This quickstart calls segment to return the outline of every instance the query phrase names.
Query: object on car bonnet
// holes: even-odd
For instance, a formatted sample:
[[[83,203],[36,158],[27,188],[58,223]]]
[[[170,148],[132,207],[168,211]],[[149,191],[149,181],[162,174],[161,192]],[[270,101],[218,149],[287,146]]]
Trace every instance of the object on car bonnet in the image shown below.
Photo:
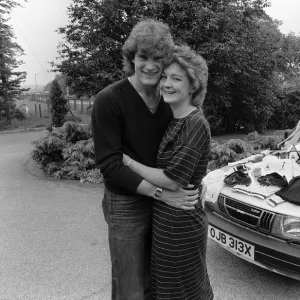
[[[291,179],[287,186],[275,193],[275,194],[279,196],[286,201],[299,205],[300,205],[300,176],[298,176]]]
[[[229,186],[232,187],[235,185],[244,185],[249,186],[251,183],[251,179],[248,174],[245,173],[241,171],[235,171],[224,178],[224,183]]]
[[[281,175],[275,172],[262,176],[260,176],[257,180],[261,185],[268,186],[272,185],[275,186],[282,187],[286,187],[288,184],[288,182],[285,176],[281,176]]]

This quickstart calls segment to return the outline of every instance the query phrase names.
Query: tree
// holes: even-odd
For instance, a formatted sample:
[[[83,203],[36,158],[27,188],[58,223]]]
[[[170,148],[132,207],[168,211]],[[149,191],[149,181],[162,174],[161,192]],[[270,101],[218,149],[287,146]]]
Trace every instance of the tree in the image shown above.
[[[265,14],[264,8],[269,5],[269,1],[240,1],[236,0],[220,1],[178,1],[165,1],[161,5],[162,19],[170,25],[176,34],[176,39],[187,43],[204,56],[208,62],[209,68],[209,74],[208,91],[204,107],[213,131],[232,131],[241,125],[249,131],[256,130],[260,132],[267,126],[268,120],[272,114],[277,100],[276,86],[274,84],[275,56],[281,35],[278,29],[278,23]]]
[[[62,90],[63,94],[66,95],[67,93],[66,76],[63,74],[56,74],[55,76],[55,80],[57,81],[59,85]],[[49,92],[50,92],[53,81],[49,81],[45,86],[43,90]]]
[[[57,81],[58,80],[53,80],[52,84],[51,85],[50,95],[51,111],[51,117],[52,121],[50,127],[54,126],[56,127],[60,127],[64,124],[66,115],[67,115],[68,111],[67,105],[67,101],[64,97],[61,89]]]
[[[300,36],[291,32],[286,35],[282,35],[279,45],[280,45],[276,55],[277,84],[281,87],[278,98],[278,102],[275,108],[275,112],[270,121],[270,123],[275,128],[293,128],[298,122],[300,118],[300,46]]]
[[[59,52],[63,62],[57,66],[57,70],[66,75],[66,83],[74,92],[79,97],[83,95],[91,96],[96,93],[106,85],[122,77],[122,62],[121,47],[129,31],[138,17],[127,18],[126,15],[134,16],[140,6],[133,0],[118,1],[106,0],[100,2],[96,0],[87,1],[83,0],[74,0],[69,9],[70,24],[62,28],[59,28],[58,32],[64,35],[64,41],[59,48]]]
[[[65,42],[61,44],[59,51],[63,63],[56,65],[58,71],[65,73],[67,83],[79,97],[81,94],[92,95],[107,85],[123,76],[121,48],[133,25],[139,20],[143,18],[153,17],[169,24],[177,43],[185,42],[204,56],[208,63],[209,71],[208,93],[204,105],[207,117],[214,131],[226,130],[231,131],[241,124],[251,130],[263,131],[274,109],[273,106],[276,101],[276,86],[274,86],[275,55],[281,35],[278,29],[278,24],[265,14],[264,8],[270,5],[268,0],[225,0],[221,1],[213,0],[125,0],[121,2],[116,0],[91,1],[81,0],[75,0],[69,8],[70,24],[58,30],[64,36]]]
[[[10,111],[14,106],[13,99],[19,96],[25,89],[21,89],[21,82],[26,78],[26,72],[19,72],[13,71],[22,64],[22,61],[18,61],[17,58],[18,55],[23,54],[23,50],[17,43],[13,41],[14,35],[11,27],[7,23],[11,11],[14,7],[21,6],[18,2],[11,0],[0,0],[0,76],[1,80],[0,91],[0,111],[4,109],[7,123],[11,124],[11,115]]]
[[[277,67],[286,88],[292,92],[296,90],[300,90],[300,36],[294,33],[290,32],[289,34],[283,35],[280,42],[280,46],[277,52]]]

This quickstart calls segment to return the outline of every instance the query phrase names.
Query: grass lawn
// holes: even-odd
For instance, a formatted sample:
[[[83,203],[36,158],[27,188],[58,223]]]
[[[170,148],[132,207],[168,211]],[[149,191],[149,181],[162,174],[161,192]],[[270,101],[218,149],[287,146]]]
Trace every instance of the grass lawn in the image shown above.
[[[5,119],[1,119],[0,122],[0,131],[23,129],[38,128],[45,127],[49,126],[51,122],[51,118],[49,117],[41,117],[33,115],[30,114],[29,117],[24,120],[20,121],[16,119],[12,119],[11,121],[11,125],[7,125]],[[78,123],[85,124],[89,124],[91,119],[90,115],[85,113],[81,113],[78,111],[72,111],[73,115],[80,118],[82,120]],[[67,115],[71,116],[70,114]]]

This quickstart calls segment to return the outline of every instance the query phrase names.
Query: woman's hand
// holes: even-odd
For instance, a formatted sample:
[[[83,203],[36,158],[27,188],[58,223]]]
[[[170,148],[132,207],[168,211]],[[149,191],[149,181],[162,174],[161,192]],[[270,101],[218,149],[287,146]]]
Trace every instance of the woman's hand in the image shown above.
[[[127,155],[125,154],[123,154],[123,160],[122,160],[124,165],[127,165],[131,158]]]

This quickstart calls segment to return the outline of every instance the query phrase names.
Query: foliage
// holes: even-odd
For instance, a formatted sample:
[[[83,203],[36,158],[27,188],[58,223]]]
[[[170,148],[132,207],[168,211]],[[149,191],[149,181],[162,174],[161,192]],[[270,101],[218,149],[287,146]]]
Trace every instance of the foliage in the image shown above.
[[[253,153],[253,147],[248,143],[242,140],[238,139],[229,139],[225,144],[228,148],[233,150],[234,152],[238,154],[245,153]]]
[[[99,170],[95,169],[94,152],[94,145],[91,136],[91,130],[89,126],[85,126],[70,122],[66,122],[61,128],[55,128],[44,137],[32,142],[35,147],[32,153],[32,157],[45,172],[50,176],[57,178],[79,180],[83,182],[99,183],[102,182],[102,176]]]
[[[24,63],[16,58],[23,53],[23,49],[14,41],[14,34],[12,28],[8,23],[11,12],[14,7],[21,6],[19,2],[11,0],[0,0],[0,81],[0,113],[1,111],[0,118],[5,116],[7,123],[11,123],[11,119],[14,115],[15,106],[13,100],[19,97],[23,91],[27,91],[21,87],[21,83],[26,77],[26,72],[19,71],[15,70]]]
[[[95,169],[94,151],[94,147],[90,125],[85,126],[70,122],[66,122],[62,127],[56,128],[45,136],[37,140],[32,142],[35,147],[32,153],[32,157],[45,172],[50,176],[62,179],[68,179],[79,180],[83,182],[99,183],[103,181],[102,175],[99,169]],[[256,153],[260,153],[261,150],[270,148],[284,139],[286,131],[279,131],[271,136],[261,136],[256,132],[249,134],[244,140],[238,139],[231,139],[226,142],[221,144],[214,140],[211,143],[211,152],[208,167],[210,171],[224,166],[231,162],[237,161]]]
[[[207,61],[209,66],[209,77],[208,92],[204,106],[207,118],[210,123],[213,133],[224,131],[232,131],[241,126],[248,132],[256,130],[262,132],[267,125],[277,103],[278,85],[274,83],[278,79],[274,73],[282,35],[278,29],[279,23],[268,16],[263,9],[269,5],[268,0],[249,0],[245,1],[233,0],[218,1],[204,0],[164,0],[126,0],[122,1],[112,0],[96,1],[74,0],[69,9],[69,24],[59,29],[59,33],[63,35],[64,41],[60,46],[59,51],[62,62],[56,66],[56,70],[66,75],[66,81],[78,97],[84,94],[88,96],[93,95],[110,83],[123,77],[121,48],[133,25],[140,19],[150,17],[166,22],[171,28],[176,41],[188,43],[193,48],[201,53]]]
[[[258,132],[256,131],[249,133],[246,138],[248,141],[254,141],[260,138],[260,136]]]
[[[66,177],[72,179],[80,179],[83,172],[90,169],[94,166],[94,161],[93,157],[94,153],[93,146],[93,139],[78,141],[74,144],[69,147],[64,149],[63,154],[63,163],[60,170],[54,173],[54,176],[58,178]]]
[[[280,42],[280,47],[276,54],[278,71],[281,71],[282,76],[288,81],[297,78],[299,82],[300,62],[300,36],[295,35],[295,33],[291,32],[287,35],[283,35]]]
[[[274,149],[278,143],[284,139],[284,136],[281,134],[277,135],[265,136],[260,136],[257,132],[253,132],[253,133],[248,134],[245,140],[249,142],[249,143],[255,150],[268,149]]]
[[[217,144],[219,145],[215,145],[214,148],[211,149],[211,160],[215,162],[217,167],[220,167],[228,164],[228,162],[230,162],[235,161],[236,155],[235,151],[234,151],[224,144]]]
[[[300,88],[299,90],[291,91],[286,91],[286,93],[282,99],[281,98],[279,104],[275,109],[275,111],[269,123],[274,128],[292,128],[296,126],[300,119]]]
[[[214,170],[226,166],[230,162],[237,161],[250,156],[250,155],[258,153],[265,149],[271,149],[281,141],[285,138],[284,131],[279,131],[270,136],[262,136],[255,132],[249,133],[244,140],[238,139],[231,139],[226,142],[221,144],[215,141],[211,142],[211,153],[210,160],[208,166],[208,170]]]
[[[239,139],[231,139],[226,142],[222,144],[217,143],[213,143],[211,147],[211,160],[208,167],[210,170],[214,169],[219,168],[226,165],[230,162],[233,162],[254,154],[256,152],[251,145],[251,144],[246,141]]]
[[[265,136],[260,139],[257,140],[250,143],[254,149],[275,149],[277,144],[283,139],[278,136]]]
[[[56,74],[55,77],[55,79],[58,83],[62,91],[63,95],[66,95],[67,93],[66,76],[63,74]],[[53,81],[50,81],[45,85],[43,90],[49,92],[50,92]]]
[[[63,127],[62,127],[64,135],[64,139],[68,142],[72,143],[73,144],[77,142],[77,141],[86,140],[90,139],[92,135],[91,130],[91,128],[87,125],[80,125],[76,123],[68,121],[69,122],[64,123]]]
[[[290,129],[286,129],[284,130],[278,130],[274,131],[273,135],[275,135],[281,138],[282,139],[286,139],[290,134],[292,130]]]
[[[68,122],[66,121],[76,122],[80,122],[83,120],[78,116],[73,115],[75,116],[73,116],[69,114],[65,117],[65,121]]]
[[[63,150],[68,146],[66,140],[65,142],[63,132],[60,128],[54,130],[50,132],[45,136],[39,139],[32,142],[35,148],[32,152],[32,156],[42,168],[46,170],[46,169],[50,163],[60,163],[63,159]]]
[[[64,124],[65,118],[68,112],[67,104],[68,104],[67,100],[63,97],[61,88],[60,87],[57,81],[57,80],[54,79],[51,86],[50,94],[51,112],[52,126],[59,127],[60,127]]]
[[[273,103],[276,99],[276,88],[273,84],[274,58],[281,35],[277,27],[277,23],[272,21],[264,12],[264,7],[268,6],[268,1],[165,1],[161,6],[169,5],[168,17],[164,19],[170,24],[177,38],[191,45],[205,57],[209,64],[209,77],[208,92],[204,106],[213,133],[224,131],[234,131],[237,124],[241,124],[249,132],[255,129],[262,131],[273,110]]]
[[[81,173],[80,182],[87,182],[96,184],[101,183],[103,182],[103,178],[101,173],[100,170],[101,169],[90,169],[92,170],[84,171]]]
[[[273,128],[291,128],[295,126],[300,119],[300,47],[300,36],[290,32],[288,35],[283,35],[280,42],[280,46],[276,54],[277,84],[277,85],[281,87],[278,100],[275,106],[275,110],[273,115],[269,122],[269,126]]]
[[[18,119],[16,120],[20,120],[21,121],[26,119],[24,112],[19,109],[15,109],[13,112],[12,117]]]
[[[125,39],[133,25],[138,18],[137,11],[140,7],[140,1],[126,0],[121,2],[117,1],[107,0],[100,2],[96,0],[87,1],[83,0],[74,0],[69,9],[69,14],[70,24],[62,28],[59,28],[58,32],[64,35],[64,41],[59,48],[59,52],[63,62],[57,66],[58,71],[66,75],[66,83],[78,97],[85,95],[90,96],[95,94],[105,86],[122,77],[122,59],[121,48]]]

